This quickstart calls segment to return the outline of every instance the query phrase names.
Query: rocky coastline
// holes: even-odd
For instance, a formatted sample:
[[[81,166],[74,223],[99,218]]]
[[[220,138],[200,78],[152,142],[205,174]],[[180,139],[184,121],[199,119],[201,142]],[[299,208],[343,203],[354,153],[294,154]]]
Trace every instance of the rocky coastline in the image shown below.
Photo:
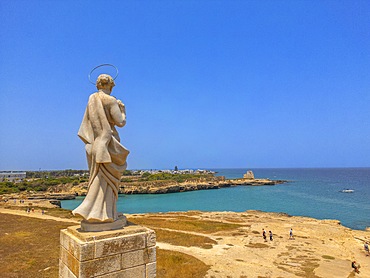
[[[282,180],[258,179],[251,178],[231,179],[225,179],[225,177],[214,177],[210,178],[204,178],[197,180],[191,180],[183,182],[179,182],[168,180],[122,182],[119,190],[119,194],[163,194],[202,190],[216,189],[239,186],[272,186],[278,184],[286,183],[288,181]],[[69,200],[74,199],[78,196],[86,196],[88,188],[88,183],[86,182],[78,185],[68,184],[58,185],[53,188],[53,192],[36,192],[4,194],[0,196],[0,206],[41,207],[49,208],[54,207],[61,207],[61,200]]]
[[[258,179],[248,179],[244,178],[240,179],[226,179],[223,177],[215,177],[211,179],[202,179],[194,181],[187,181],[180,183],[175,182],[171,181],[167,181],[135,182],[122,184],[119,190],[120,194],[161,194],[182,192],[191,191],[213,189],[217,189],[229,187],[242,186],[272,186],[278,184],[286,183],[288,181],[282,180]]]
[[[44,192],[42,193],[19,193],[5,194],[0,196],[0,206],[5,207],[23,207],[28,208],[32,207],[53,208],[61,208],[61,200],[71,200],[76,198],[76,193],[52,193]]]
[[[227,179],[223,176],[215,176],[211,173],[204,172],[202,176],[191,176],[187,179],[176,180],[175,178],[165,179],[161,178],[157,180],[147,180],[142,178],[143,174],[138,177],[128,176],[122,176],[118,194],[161,194],[185,192],[190,191],[214,189],[241,186],[271,186],[288,182],[285,180],[255,179],[254,175],[252,171],[247,171],[242,178],[236,179]],[[82,182],[77,184],[71,183],[59,184],[48,188],[46,192],[26,192],[6,194],[0,195],[0,206],[41,207],[49,208],[52,207],[61,207],[61,200],[69,200],[74,199],[78,196],[86,196],[88,189],[88,182]],[[186,173],[178,172],[179,175]]]

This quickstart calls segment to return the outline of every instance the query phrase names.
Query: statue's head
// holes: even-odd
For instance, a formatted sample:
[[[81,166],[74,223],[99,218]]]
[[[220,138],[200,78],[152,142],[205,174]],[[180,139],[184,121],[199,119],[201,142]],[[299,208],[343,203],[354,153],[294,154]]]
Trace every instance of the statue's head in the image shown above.
[[[110,75],[106,74],[102,74],[97,77],[96,85],[97,89],[108,89],[112,90],[112,89],[115,85],[113,78]]]

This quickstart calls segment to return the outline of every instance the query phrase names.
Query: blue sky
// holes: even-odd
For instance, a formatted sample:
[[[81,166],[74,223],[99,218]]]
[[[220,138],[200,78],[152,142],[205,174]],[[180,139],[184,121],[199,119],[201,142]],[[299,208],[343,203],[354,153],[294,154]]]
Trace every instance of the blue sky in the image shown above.
[[[0,1],[0,152],[0,170],[68,169],[87,169],[84,147],[77,134],[89,95],[96,90],[86,77],[92,68],[103,63],[113,63],[120,71],[113,94],[127,105],[127,125],[119,130],[122,142],[131,152],[128,161],[129,169],[148,168],[210,168],[329,167],[370,167],[370,1],[364,1],[156,1],[14,1]]]

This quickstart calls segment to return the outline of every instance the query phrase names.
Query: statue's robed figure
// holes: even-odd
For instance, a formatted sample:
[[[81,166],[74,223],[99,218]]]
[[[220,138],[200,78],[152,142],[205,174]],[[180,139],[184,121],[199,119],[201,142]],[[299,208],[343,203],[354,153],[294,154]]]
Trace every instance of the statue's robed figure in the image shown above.
[[[115,126],[123,127],[126,123],[126,115],[124,103],[109,95],[115,85],[111,76],[104,74],[99,76],[96,84],[99,91],[90,95],[87,107],[79,130],[78,135],[85,144],[88,164],[90,175],[87,195],[81,205],[74,210],[73,214],[81,215],[85,222],[97,223],[112,222],[116,221],[118,217],[116,206],[121,175],[127,166],[126,160],[129,152],[120,142],[120,138]]]

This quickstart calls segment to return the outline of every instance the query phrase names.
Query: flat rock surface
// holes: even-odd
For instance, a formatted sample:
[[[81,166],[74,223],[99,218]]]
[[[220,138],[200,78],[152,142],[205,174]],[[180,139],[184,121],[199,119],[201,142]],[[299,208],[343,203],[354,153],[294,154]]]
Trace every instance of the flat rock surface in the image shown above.
[[[268,213],[257,211],[248,211],[243,213],[225,212],[177,213],[159,214],[163,217],[171,218],[176,217],[190,217],[207,221],[220,221],[226,223],[236,223],[241,225],[237,230],[217,232],[213,234],[199,233],[191,233],[211,238],[217,242],[211,249],[205,249],[198,247],[175,246],[164,242],[156,241],[159,248],[178,251],[191,255],[202,261],[211,267],[206,277],[291,277],[355,277],[350,264],[353,259],[361,265],[361,273],[356,275],[356,277],[370,277],[370,256],[366,256],[362,246],[365,240],[370,241],[370,232],[364,231],[352,230],[343,226],[336,220],[319,220],[303,217],[292,217],[286,214]],[[267,232],[267,241],[263,240],[262,233],[263,227]],[[294,239],[289,239],[289,228],[293,229]],[[269,230],[273,231],[273,241],[269,241]]]

